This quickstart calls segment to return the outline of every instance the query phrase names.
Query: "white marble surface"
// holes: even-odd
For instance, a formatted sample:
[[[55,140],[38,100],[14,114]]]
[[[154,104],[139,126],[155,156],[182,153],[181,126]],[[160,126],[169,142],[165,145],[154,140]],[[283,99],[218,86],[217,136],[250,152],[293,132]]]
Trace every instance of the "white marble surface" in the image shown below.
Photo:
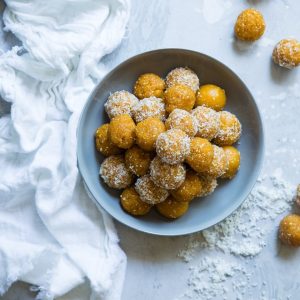
[[[152,49],[174,47],[191,49],[208,54],[220,60],[236,72],[248,86],[254,95],[263,115],[266,137],[266,155],[264,167],[264,174],[272,174],[277,168],[282,168],[285,179],[295,185],[300,182],[300,163],[299,159],[300,145],[299,135],[300,121],[300,70],[287,71],[273,65],[271,61],[271,54],[274,44],[282,38],[293,36],[300,39],[300,2],[291,0],[205,0],[167,0],[133,0],[132,12],[127,35],[122,44],[115,52],[104,59],[110,69],[130,56]],[[205,254],[199,251],[190,263],[184,263],[177,256],[178,252],[185,247],[188,237],[161,238],[140,233],[117,224],[122,247],[128,256],[128,267],[122,300],[141,299],[145,300],[176,299],[188,291],[187,280],[190,275],[189,267],[196,263]],[[275,227],[267,238],[267,245],[260,255],[253,259],[237,258],[251,270],[257,268],[253,279],[258,283],[258,287],[250,287],[242,299],[287,299],[296,300],[300,299],[300,251],[291,250],[278,244],[276,240],[277,221],[271,226]],[[265,34],[261,41],[249,46],[236,42],[233,36],[233,26],[236,17],[241,10],[252,5],[261,10],[264,15],[267,25]],[[4,300],[32,299],[33,295],[27,292],[27,285],[17,284],[4,296]],[[0,33],[1,48],[5,50],[15,41],[10,34]],[[223,10],[212,9],[216,3],[222,3]],[[277,95],[286,93],[290,96],[283,101]],[[237,299],[237,294],[233,292],[225,299]],[[232,259],[219,253],[223,260]],[[192,299],[206,299],[198,295]],[[223,299],[223,295],[219,295],[216,299]],[[294,88],[294,92],[290,92],[289,88]],[[260,292],[265,289],[265,296]],[[2,112],[8,108],[2,108]]]

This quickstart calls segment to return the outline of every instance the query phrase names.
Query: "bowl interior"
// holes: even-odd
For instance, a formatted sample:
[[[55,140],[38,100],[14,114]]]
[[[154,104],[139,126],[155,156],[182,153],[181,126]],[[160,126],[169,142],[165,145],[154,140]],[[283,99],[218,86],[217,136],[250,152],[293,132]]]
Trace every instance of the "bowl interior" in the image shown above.
[[[89,99],[82,114],[78,130],[78,166],[88,189],[96,202],[117,220],[137,230],[160,235],[180,235],[199,231],[217,223],[233,212],[245,199],[252,188],[258,176],[262,162],[263,152],[263,135],[262,124],[258,110],[254,100],[249,91],[240,79],[229,69],[225,65],[210,57],[193,51],[178,49],[163,49],[140,54],[122,63],[108,74],[97,87]],[[152,72],[164,77],[169,71],[178,66],[188,66],[194,70],[199,77],[201,84],[212,83],[225,89],[227,97],[227,104],[225,109],[237,115],[243,126],[242,135],[237,147],[241,153],[241,167],[234,180],[226,181],[219,180],[219,185],[215,192],[209,196],[193,200],[187,213],[182,217],[174,221],[169,221],[158,215],[154,210],[146,216],[136,218],[125,213],[120,206],[118,197],[120,193],[107,187],[99,178],[99,168],[103,157],[94,149],[94,132],[100,125],[109,121],[104,109],[104,104],[110,93],[119,90],[125,90],[132,91],[133,84],[139,75],[143,73]]]

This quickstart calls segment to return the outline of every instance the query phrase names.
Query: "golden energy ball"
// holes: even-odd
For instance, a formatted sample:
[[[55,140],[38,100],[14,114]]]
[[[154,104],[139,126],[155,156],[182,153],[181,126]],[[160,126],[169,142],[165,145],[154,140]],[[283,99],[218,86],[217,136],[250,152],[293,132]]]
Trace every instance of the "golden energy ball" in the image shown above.
[[[184,182],[186,174],[186,170],[183,164],[179,164],[171,165],[164,162],[157,156],[152,160],[152,161],[150,165],[150,175],[155,184],[159,186],[168,190],[176,189],[177,188]]]
[[[151,151],[155,150],[155,147],[156,141],[159,135],[166,130],[165,127],[164,123],[160,120],[154,117],[151,117],[137,124],[135,132],[136,136],[136,142],[139,147],[146,151]]]
[[[213,145],[213,150],[214,152],[213,159],[206,173],[209,176],[217,178],[221,176],[227,171],[228,167],[228,162],[227,157],[223,148]]]
[[[228,163],[228,167],[227,171],[220,177],[230,179],[234,177],[238,170],[240,166],[240,153],[235,147],[231,146],[224,146],[223,149],[227,158]]]
[[[191,114],[197,119],[198,123],[198,131],[196,135],[198,137],[204,138],[209,140],[209,141],[216,137],[219,131],[220,125],[220,118],[217,112],[214,110],[210,108],[202,106],[199,106],[192,110]]]
[[[132,183],[133,179],[133,175],[128,169],[125,164],[124,156],[120,155],[113,155],[108,157],[101,163],[100,170],[99,174],[107,185],[112,188],[117,189],[123,189],[127,187]]]
[[[170,164],[177,164],[183,162],[188,155],[190,151],[190,139],[186,133],[179,129],[170,129],[165,132],[161,133],[158,137],[156,141],[156,150],[157,154],[163,162]]]
[[[108,132],[110,141],[118,147],[124,149],[126,149],[131,148],[135,141],[135,128],[136,126],[134,122],[130,116],[125,114],[126,115],[119,115],[112,119],[110,123]]]
[[[169,193],[166,189],[163,188],[156,185],[151,178],[150,175],[145,175],[139,178],[138,178],[135,184],[135,189],[139,195],[142,201],[143,201],[151,205],[154,205],[158,203],[162,202],[168,197]]]
[[[135,216],[139,216],[147,214],[150,210],[152,206],[151,205],[147,203],[142,201],[139,195],[132,186],[124,190],[120,196],[120,202],[123,209],[128,213]]]
[[[206,174],[203,174],[199,175],[199,180],[200,178],[202,188],[201,192],[199,196],[202,197],[204,197],[209,195],[213,193],[216,188],[218,184],[216,178],[209,176]]]
[[[250,8],[243,11],[238,17],[235,24],[235,29],[234,27],[236,37],[241,40],[248,41],[254,41],[259,39],[263,34],[265,30],[266,25],[263,17],[261,13],[258,11],[254,9]]]
[[[146,174],[148,172],[151,160],[151,155],[150,153],[145,151],[137,146],[133,146],[132,148],[128,149],[125,153],[125,162],[128,169],[133,173],[138,176],[142,176]]]
[[[166,82],[167,88],[168,88],[174,85],[179,84],[185,85],[189,87],[195,92],[198,90],[199,86],[199,79],[195,72],[190,69],[186,67],[178,67],[169,72],[166,77]]]
[[[186,177],[183,183],[175,190],[171,191],[171,195],[175,198],[174,199],[178,201],[189,202],[195,198],[202,194],[202,184],[200,179],[198,175],[192,170],[188,170],[186,174]]]
[[[300,247],[300,215],[290,214],[283,218],[284,219],[280,222],[279,235],[280,240],[285,244],[296,247]]]
[[[134,119],[137,123],[142,121],[150,117],[156,117],[161,120],[165,120],[165,106],[163,100],[159,98],[153,97],[148,97],[150,98],[145,98],[141,100],[134,106],[133,111],[133,115]]]
[[[161,98],[163,97],[163,93],[165,88],[165,84],[164,80],[157,75],[152,73],[147,73],[140,76],[139,77],[136,82],[134,86],[134,94],[140,99],[147,98],[152,96],[156,97]]]
[[[155,206],[158,212],[163,216],[167,218],[174,219],[178,218],[186,213],[188,209],[189,205],[189,203],[187,202],[180,202],[176,201],[173,197],[169,196],[165,201],[160,203]]]
[[[187,86],[181,84],[177,84],[170,87],[165,91],[164,96],[165,105],[166,111],[168,114],[172,112],[175,108],[182,109],[187,111],[191,111],[194,106],[196,99],[195,94],[193,90]]]
[[[273,61],[280,66],[285,68],[292,69],[300,65],[300,42],[294,39],[283,39],[276,45],[273,51],[272,58],[273,56]]]
[[[127,91],[123,90],[115,92],[108,97],[108,99],[104,105],[106,111],[110,119],[111,119],[119,115],[126,114],[132,116],[132,111],[134,106],[138,103],[138,99],[132,94]]]
[[[235,115],[231,113],[226,111],[223,111],[218,113],[220,118],[220,128],[217,135],[213,141],[216,144],[220,146],[229,146],[237,142],[239,139],[241,135],[242,126],[238,119]]]
[[[208,140],[202,138],[196,137],[191,139],[190,146],[190,153],[186,159],[186,161],[190,166],[192,169],[199,173],[204,172],[208,170],[213,160],[214,155],[214,151],[213,146]]]
[[[122,150],[113,144],[110,140],[108,136],[109,124],[103,124],[103,125],[99,127],[96,131],[95,136],[95,143],[97,151],[98,151],[105,156],[115,155],[116,154],[120,154]]]
[[[216,111],[220,111],[225,107],[226,103],[226,97],[225,90],[213,84],[207,84],[200,87],[196,95],[196,106],[205,106],[213,109]]]
[[[180,129],[185,132],[188,136],[192,137],[195,136],[198,130],[198,122],[196,118],[188,112],[184,110],[180,109],[174,109],[169,116],[165,123],[165,125],[167,129]]]

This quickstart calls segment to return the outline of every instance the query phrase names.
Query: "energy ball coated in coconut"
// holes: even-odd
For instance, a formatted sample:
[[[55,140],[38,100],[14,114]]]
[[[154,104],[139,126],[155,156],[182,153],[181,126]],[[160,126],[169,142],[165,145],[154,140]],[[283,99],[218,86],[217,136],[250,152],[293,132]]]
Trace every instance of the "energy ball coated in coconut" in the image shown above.
[[[162,98],[165,87],[165,83],[164,80],[157,75],[152,73],[147,73],[140,76],[139,77],[136,82],[134,86],[134,94],[140,99],[146,98],[154,96],[155,97]]]
[[[196,106],[205,106],[214,109],[215,111],[219,111],[223,109],[225,107],[226,103],[226,97],[225,90],[215,85],[211,84],[207,84],[200,87],[196,95]]]
[[[224,146],[223,149],[227,158],[228,162],[228,168],[226,172],[221,176],[222,178],[229,179],[233,178],[236,174],[240,166],[240,153],[235,147],[231,146]]]
[[[220,117],[218,113],[214,110],[210,108],[202,106],[199,106],[192,110],[191,114],[197,119],[198,123],[198,130],[196,136],[199,137],[204,138],[210,141],[211,140],[216,137],[219,131],[220,125]]]
[[[108,97],[108,99],[104,105],[106,111],[110,119],[111,119],[119,115],[126,114],[132,116],[132,110],[134,106],[138,103],[138,99],[132,94],[127,91],[123,90],[124,91],[119,91],[115,92]]]
[[[150,175],[145,175],[139,178],[138,178],[135,184],[135,189],[139,195],[142,201],[143,201],[151,205],[154,205],[158,203],[162,202],[169,196],[169,192],[165,189],[156,185],[151,178]]]
[[[213,141],[216,144],[220,146],[229,146],[237,142],[239,139],[241,135],[242,126],[238,119],[235,115],[231,113],[226,111],[223,111],[218,113],[220,118],[220,127],[217,135]]]
[[[152,160],[152,161],[150,165],[150,175],[155,184],[168,190],[172,190],[177,188],[184,182],[186,174],[186,170],[183,164],[179,164],[171,165],[164,162],[157,156]]]
[[[236,37],[241,40],[248,41],[254,41],[260,38],[263,34],[265,30],[266,25],[263,17],[261,13],[258,11],[254,9],[250,8],[243,11],[238,17],[235,24],[235,29],[234,27]]]
[[[176,109],[171,112],[171,113],[165,123],[166,128],[169,129],[180,129],[185,132],[188,136],[192,137],[195,136],[198,130],[198,122],[196,118],[188,112],[184,110],[180,109]]]
[[[283,39],[276,45],[273,51],[272,58],[273,56],[273,61],[280,66],[285,68],[292,69],[300,65],[300,42],[294,39]]]
[[[163,216],[167,218],[174,219],[178,218],[185,214],[187,212],[189,205],[189,203],[187,202],[179,202],[175,200],[172,196],[169,196],[165,201],[158,204],[156,206],[157,211]]]
[[[133,114],[134,120],[138,123],[150,117],[156,117],[161,120],[165,120],[165,106],[163,100],[159,98],[153,97],[148,97],[150,98],[145,98],[139,101],[133,108]]]
[[[211,164],[210,164],[209,168],[206,172],[207,175],[213,177],[217,178],[221,176],[227,171],[228,167],[228,160],[224,150],[223,149],[223,148],[213,145],[214,153],[213,159]]]
[[[300,216],[295,214],[290,214],[283,218],[284,219],[280,222],[279,235],[280,240],[285,244],[295,247],[300,247]]]
[[[161,133],[158,137],[156,141],[156,151],[158,156],[165,162],[169,164],[177,164],[183,162],[190,152],[190,139],[186,133],[179,129],[170,129],[165,132]]]
[[[167,76],[166,77],[166,82],[167,88],[168,88],[174,85],[179,84],[185,85],[189,87],[195,92],[198,90],[199,86],[199,79],[195,72],[190,69],[186,67],[178,67],[169,72]]]
[[[199,175],[199,179],[201,180],[201,184],[202,188],[201,192],[199,195],[200,197],[204,197],[209,195],[213,193],[216,188],[218,184],[216,178],[204,174],[200,174],[202,175]]]
[[[103,124],[103,125],[99,127],[96,131],[95,136],[95,143],[97,151],[98,151],[105,156],[115,155],[116,154],[120,154],[122,150],[113,144],[110,140],[108,136],[109,124]]]
[[[125,164],[124,156],[120,155],[112,155],[105,159],[104,160],[101,165],[99,174],[107,185],[112,188],[117,189],[123,189],[127,187],[132,183],[133,179],[133,175],[128,169]]]

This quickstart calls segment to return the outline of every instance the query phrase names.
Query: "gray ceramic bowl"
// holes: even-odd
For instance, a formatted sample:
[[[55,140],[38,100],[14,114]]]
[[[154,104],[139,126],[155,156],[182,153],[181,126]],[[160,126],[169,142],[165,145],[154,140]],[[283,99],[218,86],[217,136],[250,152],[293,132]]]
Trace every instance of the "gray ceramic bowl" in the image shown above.
[[[263,132],[262,123],[256,103],[244,83],[227,67],[218,61],[206,55],[196,52],[180,49],[163,49],[144,53],[131,58],[120,64],[107,75],[96,88],[88,100],[82,114],[78,129],[78,165],[88,190],[96,202],[118,221],[137,230],[153,234],[169,236],[181,235],[191,233],[205,229],[221,221],[238,208],[248,195],[256,181],[263,161]],[[98,126],[109,121],[104,110],[104,104],[110,93],[116,91],[125,89],[131,91],[135,81],[139,75],[148,72],[152,72],[164,77],[169,71],[178,66],[189,66],[198,74],[201,84],[213,83],[224,88],[226,92],[228,101],[225,109],[237,115],[243,126],[243,132],[237,147],[241,153],[241,167],[235,178],[230,181],[219,181],[219,186],[210,196],[193,200],[187,213],[176,221],[169,221],[162,217],[154,210],[146,216],[136,218],[125,213],[119,203],[119,192],[108,188],[99,178],[99,168],[103,157],[96,152],[94,144],[94,133]]]

